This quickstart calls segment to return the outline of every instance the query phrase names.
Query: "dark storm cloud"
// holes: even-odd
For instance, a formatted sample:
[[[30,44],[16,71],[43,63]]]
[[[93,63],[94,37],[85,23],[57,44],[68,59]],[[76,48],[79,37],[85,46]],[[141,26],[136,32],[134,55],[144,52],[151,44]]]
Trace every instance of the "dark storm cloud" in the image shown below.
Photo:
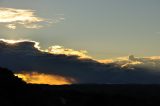
[[[158,67],[153,73],[152,68],[146,68],[132,64],[132,60],[134,62],[135,57],[134,56],[130,57],[131,60],[124,62],[123,61],[120,65],[118,62],[115,62],[107,64],[100,63],[90,58],[86,59],[80,59],[79,56],[73,55],[58,54],[54,54],[40,50],[37,45],[36,42],[30,41],[23,41],[15,43],[13,41],[9,43],[6,42],[8,41],[1,40],[0,43],[0,66],[2,67],[6,67],[12,70],[14,70],[15,73],[19,73],[23,71],[30,72],[36,72],[50,74],[58,75],[75,79],[77,83],[160,83],[160,73]],[[130,65],[130,67],[122,68],[121,65],[126,65],[124,64]],[[160,63],[159,59],[155,61],[158,65]],[[137,64],[143,66],[145,63],[142,64]]]

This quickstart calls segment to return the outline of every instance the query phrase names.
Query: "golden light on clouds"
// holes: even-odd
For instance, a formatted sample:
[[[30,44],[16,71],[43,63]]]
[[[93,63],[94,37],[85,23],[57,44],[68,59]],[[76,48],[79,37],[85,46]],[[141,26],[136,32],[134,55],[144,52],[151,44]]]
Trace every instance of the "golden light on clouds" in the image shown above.
[[[122,65],[121,64],[121,68],[126,68],[130,66],[130,65],[134,65],[132,66],[137,65],[144,64],[142,62],[136,61],[129,61],[129,62]]]
[[[155,60],[160,60],[160,56],[153,56],[149,57],[145,57],[146,59]]]
[[[53,54],[58,54],[56,55],[61,54],[63,54],[69,56],[77,56],[81,59],[86,58],[92,58],[92,57],[87,55],[87,51],[83,50],[74,50],[69,48],[65,48],[62,46],[57,45],[49,47],[49,48],[45,50],[41,49],[42,48],[38,45],[41,43],[35,41],[22,39],[23,40],[14,40],[0,39],[0,41],[7,42],[5,43],[11,44],[15,44],[23,42],[30,42],[34,43],[34,47],[39,50],[39,51],[48,53]]]
[[[123,56],[125,57],[119,57],[114,60],[118,61],[128,61],[129,60],[128,56]]]
[[[47,74],[35,72],[30,72],[32,73],[19,73],[14,75],[17,76],[20,78],[21,78],[28,83],[37,84],[42,84],[57,85],[72,84],[72,83],[76,81],[75,80],[71,78],[67,78],[62,76],[57,75]]]
[[[97,60],[98,62],[106,64],[108,63],[112,63],[115,62],[111,59],[105,59],[101,60]]]
[[[41,49],[40,44],[40,43],[35,41],[29,40],[23,40],[25,39],[19,40],[14,40],[0,39],[0,41],[2,41],[8,44],[11,44],[12,45],[24,42],[29,42],[33,43],[34,48],[40,51],[41,52],[50,54],[71,56],[77,56],[79,60],[80,59],[90,59],[95,61],[101,63],[105,64],[114,63],[122,68],[127,68],[127,67],[140,65],[149,60],[160,60],[160,56],[155,56],[139,58],[132,56],[128,56],[120,57],[113,59],[103,59],[101,60],[95,59],[88,55],[86,50],[76,50],[57,45],[49,47],[48,49]]]
[[[47,50],[44,51],[54,54],[63,54],[68,56],[71,55],[75,56],[73,55],[78,56],[80,57],[78,58],[90,58],[92,57],[87,55],[87,51],[85,50],[81,50],[77,51],[79,50],[74,50],[69,48],[65,48],[62,46],[57,45],[49,47]]]

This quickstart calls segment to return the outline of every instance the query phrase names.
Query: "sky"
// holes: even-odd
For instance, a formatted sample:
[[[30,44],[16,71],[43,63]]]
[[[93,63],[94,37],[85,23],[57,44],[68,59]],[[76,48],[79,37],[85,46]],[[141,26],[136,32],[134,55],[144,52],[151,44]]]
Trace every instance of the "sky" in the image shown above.
[[[1,62],[0,67],[5,67],[13,70],[15,74],[30,83],[59,84],[86,83],[132,83],[155,84],[160,83],[160,51],[159,47],[160,43],[160,9],[160,0],[11,0],[0,0],[0,58]]]
[[[37,41],[41,43],[41,47],[46,48],[52,45],[59,45],[77,50],[87,50],[88,54],[97,59],[113,58],[118,57],[125,56],[133,54],[137,56],[155,56],[159,55],[160,49],[159,50],[160,30],[160,5],[159,7],[160,1],[158,0],[37,0],[0,0],[0,8],[9,8],[27,10],[31,10],[35,16],[41,18],[46,19],[45,22],[39,22],[38,28],[29,28],[18,26],[14,29],[9,28],[5,27],[4,23],[0,22],[0,38],[11,39],[29,39]],[[11,25],[16,22],[10,22],[10,27],[14,25]],[[45,26],[41,27],[42,23]]]

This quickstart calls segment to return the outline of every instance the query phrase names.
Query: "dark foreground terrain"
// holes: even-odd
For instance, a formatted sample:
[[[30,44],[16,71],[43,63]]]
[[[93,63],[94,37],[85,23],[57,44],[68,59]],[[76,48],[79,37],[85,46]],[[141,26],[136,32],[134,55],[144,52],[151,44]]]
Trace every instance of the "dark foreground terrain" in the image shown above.
[[[100,106],[149,106],[160,106],[160,85],[96,85],[92,84],[78,85],[72,85],[54,86],[46,85],[26,84],[25,82],[18,78],[14,76],[12,72],[6,69],[2,68],[0,68],[0,106],[60,106],[64,105],[75,106],[91,106],[95,105]]]

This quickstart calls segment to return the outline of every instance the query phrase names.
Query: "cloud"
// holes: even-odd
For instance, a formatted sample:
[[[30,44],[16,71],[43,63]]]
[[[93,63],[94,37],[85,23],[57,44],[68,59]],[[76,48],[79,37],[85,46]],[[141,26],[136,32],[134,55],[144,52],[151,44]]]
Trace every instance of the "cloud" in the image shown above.
[[[106,64],[111,63],[113,63],[115,61],[111,59],[103,59],[101,60],[97,60],[98,62]]]
[[[34,46],[34,48],[40,50],[38,51],[45,52],[51,54],[60,55],[73,56],[83,59],[88,58],[88,59],[92,57],[87,55],[87,51],[85,50],[74,50],[69,48],[65,48],[62,46],[56,45],[48,47],[49,48],[44,50],[40,48],[39,44],[40,43],[35,41],[29,40],[14,40],[0,39],[0,42],[6,43],[11,45],[15,45],[27,42],[29,44],[30,42],[31,46]]]
[[[108,83],[117,83],[119,84],[124,83],[128,83],[151,84],[160,84],[160,59],[151,58],[147,57],[143,58],[138,58],[133,56],[129,56],[128,58],[121,60],[115,61],[108,63],[103,63],[91,58],[87,58],[88,56],[84,58],[81,58],[81,56],[86,55],[85,52],[80,52],[80,51],[62,47],[63,46],[52,46],[51,50],[46,49],[46,50],[41,49],[39,43],[35,41],[25,40],[17,40],[19,41],[1,39],[0,42],[0,59],[1,63],[0,66],[8,68],[12,70],[17,74],[24,75],[22,76],[27,76],[27,82],[29,79],[37,83],[39,82],[42,83],[40,79],[44,77],[45,80],[46,76],[51,75],[51,79],[50,81],[50,76],[49,79],[45,81],[50,84],[51,82],[53,85],[54,81],[50,82],[52,80],[53,76],[60,76],[57,78],[68,79],[72,79],[74,80],[69,80],[71,84],[72,83]],[[21,73],[25,71],[25,74]]]
[[[123,68],[134,69],[140,68],[152,71],[153,72],[158,72],[159,74],[160,70],[160,56],[142,57],[144,58],[135,57],[134,55],[130,55],[128,58],[117,61],[114,61],[115,64],[117,64]]]
[[[45,84],[56,85],[71,84],[75,82],[74,79],[64,77],[57,75],[53,75],[41,73],[35,72],[28,73],[24,72],[25,73],[19,73],[14,75],[19,76],[17,77],[21,78],[28,83],[37,84]]]
[[[18,9],[10,8],[0,8],[0,15],[1,13],[0,18],[0,23],[6,23],[8,24],[7,27],[12,29],[16,29],[16,24],[24,25],[26,28],[30,28],[26,26],[30,25],[31,25],[31,24],[45,21],[45,19],[38,17],[35,15],[35,11],[31,10]],[[33,27],[36,28],[38,27]]]
[[[87,51],[85,50],[79,50],[79,51],[67,48],[62,47],[64,46],[54,45],[56,46],[52,46],[45,50],[47,52],[54,54],[63,54],[69,56],[71,55],[80,57],[81,58],[90,58],[92,57],[87,55]]]
[[[62,15],[57,17],[55,17],[52,19],[47,19],[36,16],[35,12],[37,11],[33,10],[22,9],[8,8],[0,8],[0,23],[6,24],[6,27],[10,29],[16,29],[17,27],[17,25],[21,25],[26,28],[34,29],[38,29],[43,27],[43,23],[48,23],[48,24],[61,22],[62,21],[65,19]]]
[[[42,25],[32,24],[28,25],[23,25],[26,27],[24,28],[35,29],[39,29],[43,27]]]
[[[7,28],[15,30],[13,29],[16,29],[16,25],[14,24],[9,24],[5,26],[7,27]]]
[[[17,21],[21,23],[25,23],[40,22],[44,20],[44,19],[37,17],[34,15],[34,11],[32,10],[24,10],[20,9],[8,8],[0,8],[0,12],[1,14],[0,18],[0,22],[5,22],[3,23],[8,22],[17,22]]]

